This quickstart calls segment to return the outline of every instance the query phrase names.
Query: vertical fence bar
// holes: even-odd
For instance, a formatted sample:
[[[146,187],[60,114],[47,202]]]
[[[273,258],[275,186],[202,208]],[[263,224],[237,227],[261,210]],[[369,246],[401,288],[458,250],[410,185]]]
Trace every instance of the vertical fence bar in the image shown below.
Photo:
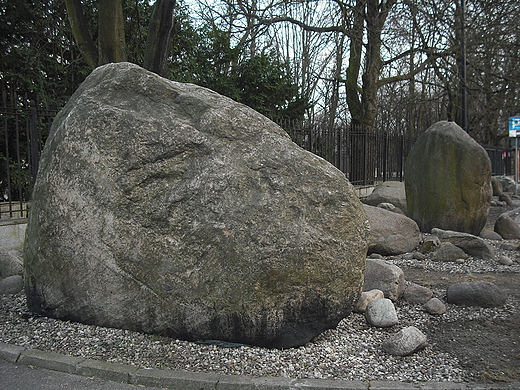
[[[385,132],[383,136],[383,149],[382,164],[383,182],[387,181],[388,179],[387,175],[388,171],[387,161],[388,159],[388,134]]]
[[[18,201],[19,205],[20,213],[22,213],[23,207],[23,191],[22,187],[23,183],[23,177],[21,160],[20,147],[20,131],[19,124],[21,115],[18,111],[16,106],[18,101],[18,97],[15,91],[15,107],[16,111],[15,122],[15,134],[16,158],[17,186],[16,184],[18,195]],[[12,219],[13,215],[11,212],[10,216]],[[10,199],[11,204],[12,199]]]
[[[9,218],[12,214],[11,193],[12,195],[11,178],[10,163],[9,140],[9,135],[8,118],[6,114],[5,119],[5,158],[6,170],[7,190],[8,204],[8,208]],[[5,104],[7,108],[7,99],[5,99]]]
[[[37,115],[37,111],[35,102],[31,100],[30,105],[29,111],[30,115],[29,138],[29,155],[30,167],[31,189],[34,184],[36,180],[36,177],[39,165],[40,153],[40,146],[41,138],[39,134],[37,123],[38,123]]]

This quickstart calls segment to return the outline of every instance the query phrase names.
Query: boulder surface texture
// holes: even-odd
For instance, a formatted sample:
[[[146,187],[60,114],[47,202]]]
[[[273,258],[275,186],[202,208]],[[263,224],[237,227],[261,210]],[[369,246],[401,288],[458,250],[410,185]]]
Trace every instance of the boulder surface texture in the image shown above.
[[[486,223],[492,197],[491,176],[491,165],[487,152],[461,128],[453,122],[441,121],[433,125],[418,138],[407,158],[405,167],[406,179],[405,183],[407,204],[407,215],[416,221],[423,232],[430,232],[433,227],[478,235]]]
[[[98,67],[84,82],[56,118],[44,150],[35,186],[25,243],[25,286],[30,310],[48,316],[104,326],[129,329],[190,340],[212,339],[278,348],[301,345],[347,316],[358,298],[363,281],[368,230],[366,214],[352,187],[342,173],[324,160],[298,147],[280,127],[251,109],[202,87],[169,81],[130,63],[119,63]]]

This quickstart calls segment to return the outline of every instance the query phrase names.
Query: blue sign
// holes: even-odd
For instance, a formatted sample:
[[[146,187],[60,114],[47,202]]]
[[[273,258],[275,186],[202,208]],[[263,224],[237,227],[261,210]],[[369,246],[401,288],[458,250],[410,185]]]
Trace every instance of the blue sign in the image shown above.
[[[520,137],[520,116],[515,116],[517,117],[510,117],[509,120],[509,137]]]

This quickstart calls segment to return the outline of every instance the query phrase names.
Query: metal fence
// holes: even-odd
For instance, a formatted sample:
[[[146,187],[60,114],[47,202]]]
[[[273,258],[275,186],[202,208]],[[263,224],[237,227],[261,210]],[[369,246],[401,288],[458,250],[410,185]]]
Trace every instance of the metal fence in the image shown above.
[[[38,168],[40,155],[43,145],[43,139],[45,139],[57,110],[43,109],[35,100],[30,100],[26,94],[21,95],[9,90],[2,84],[2,104],[0,108],[0,219],[26,218],[28,214],[28,203]]]
[[[291,121],[277,121],[286,130],[296,144],[309,151],[316,154],[330,162],[343,172],[353,185],[360,186],[370,185],[383,181],[396,180],[401,182],[404,178],[404,163],[415,139],[407,135],[397,134],[381,129],[374,131],[349,125],[337,126],[331,130],[324,130],[323,126],[298,123]],[[29,100],[26,95],[21,96],[14,93],[9,93],[2,87],[2,105],[0,109],[0,219],[13,218],[26,218],[28,213],[28,205],[38,166],[41,150],[57,110],[43,109],[39,103]],[[512,168],[513,152],[509,149],[485,146],[491,161],[494,175],[512,175]]]
[[[306,124],[285,120],[279,120],[278,124],[287,131],[295,143],[329,161],[344,173],[351,183],[357,186],[366,186],[385,181],[404,181],[404,164],[416,138],[405,134],[396,133],[389,129],[380,128],[373,130],[349,124],[342,126],[337,126],[331,130],[315,124]],[[491,162],[493,175],[514,175],[514,150],[492,146],[483,146],[487,152]]]
[[[402,181],[404,177],[404,166],[405,160],[416,139],[411,136],[392,133],[383,129],[373,130],[348,124],[341,126],[337,126],[332,129],[324,129],[319,126],[310,124],[305,125],[287,121],[278,121],[281,127],[285,129],[297,145],[316,154],[330,162],[343,172],[352,184],[360,186],[373,184],[377,182],[395,180]]]

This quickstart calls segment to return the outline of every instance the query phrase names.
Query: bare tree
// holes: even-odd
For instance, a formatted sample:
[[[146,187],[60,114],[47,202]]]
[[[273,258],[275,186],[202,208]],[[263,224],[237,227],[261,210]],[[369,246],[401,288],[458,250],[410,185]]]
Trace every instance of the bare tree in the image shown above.
[[[98,0],[98,44],[95,43],[89,31],[89,27],[86,21],[81,0],[66,0],[67,12],[75,40],[85,60],[92,69],[100,65],[112,62],[126,61],[125,24],[123,13],[123,0]],[[145,52],[144,66],[151,71],[164,75],[166,67],[166,60],[170,50],[174,24],[173,13],[176,0],[156,0],[152,17],[151,17]]]

